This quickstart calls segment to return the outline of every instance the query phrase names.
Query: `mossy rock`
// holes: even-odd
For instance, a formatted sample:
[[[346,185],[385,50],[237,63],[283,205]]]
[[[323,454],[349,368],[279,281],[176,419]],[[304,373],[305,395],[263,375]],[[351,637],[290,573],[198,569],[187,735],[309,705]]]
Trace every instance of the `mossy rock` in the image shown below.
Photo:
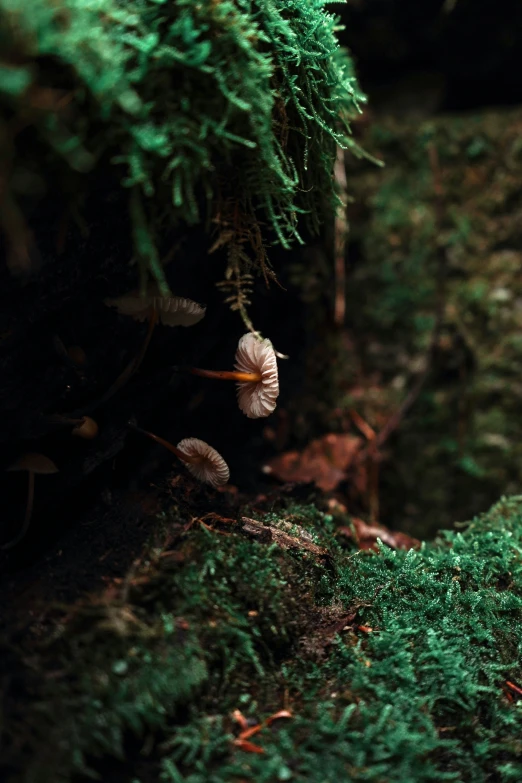
[[[316,505],[282,501],[194,517],[192,501],[173,501],[164,496],[162,512],[148,546],[126,577],[108,581],[106,590],[69,605],[45,606],[32,623],[13,611],[2,640],[2,778],[7,781],[77,781],[96,773],[102,780],[141,781],[335,781],[353,779],[415,783],[422,781],[515,781],[522,777],[521,713],[519,700],[522,591],[522,499],[505,499],[457,533],[449,532],[418,550],[394,551],[380,544],[375,551],[359,551],[338,529],[351,521],[321,512]],[[263,723],[262,731],[241,742],[238,709],[250,724]],[[267,724],[266,719],[282,710],[287,712]]]

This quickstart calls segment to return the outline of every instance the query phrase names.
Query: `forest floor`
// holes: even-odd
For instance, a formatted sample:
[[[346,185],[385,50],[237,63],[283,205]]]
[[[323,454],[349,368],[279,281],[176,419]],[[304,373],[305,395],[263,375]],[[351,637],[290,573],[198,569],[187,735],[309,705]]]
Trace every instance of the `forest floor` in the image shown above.
[[[522,602],[522,507],[519,500],[504,501],[461,533],[447,533],[428,546],[350,516],[340,500],[306,485],[284,485],[250,498],[228,488],[216,494],[179,473],[128,497],[115,495],[109,511],[94,507],[45,559],[13,580],[2,631],[2,778],[11,781],[83,781],[96,774],[102,781],[191,781],[336,781],[355,777],[370,781],[489,780],[500,764],[497,780],[514,780],[522,772],[519,705],[521,673],[516,659]]]

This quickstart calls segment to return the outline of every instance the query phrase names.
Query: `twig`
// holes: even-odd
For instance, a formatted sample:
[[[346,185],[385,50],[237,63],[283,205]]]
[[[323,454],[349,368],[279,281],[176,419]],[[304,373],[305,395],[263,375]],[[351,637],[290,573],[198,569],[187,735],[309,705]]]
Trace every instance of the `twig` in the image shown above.
[[[369,475],[368,490],[368,502],[370,514],[370,519],[372,523],[378,522],[380,510],[379,487],[379,464],[377,460],[373,458],[373,453],[371,447],[374,445],[377,435],[371,426],[352,408],[349,413],[353,421],[357,427],[365,437],[369,444],[365,451],[368,458],[368,465],[367,467]]]
[[[285,550],[292,550],[305,551],[309,553],[320,563],[324,565],[331,565],[331,559],[330,554],[327,549],[305,539],[300,537],[295,537],[288,534],[276,527],[264,524],[256,520],[245,517],[241,517],[241,527],[239,532],[243,535],[262,543],[271,544],[275,544]]]
[[[335,280],[334,325],[342,326],[345,318],[346,304],[345,298],[346,280],[346,263],[345,259],[346,243],[349,228],[346,216],[346,194],[347,186],[344,154],[344,150],[338,146],[334,174],[335,180],[339,190],[339,196],[341,200],[337,207],[334,225],[334,260]]]

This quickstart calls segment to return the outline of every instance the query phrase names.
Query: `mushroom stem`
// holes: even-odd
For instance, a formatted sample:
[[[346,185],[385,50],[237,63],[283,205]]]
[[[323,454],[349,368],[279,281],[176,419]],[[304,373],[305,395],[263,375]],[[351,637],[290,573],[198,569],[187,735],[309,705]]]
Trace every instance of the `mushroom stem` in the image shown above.
[[[198,456],[194,457],[187,454],[179,449],[168,441],[154,434],[139,427],[132,422],[128,422],[128,426],[137,432],[153,440],[163,446],[168,450],[175,454],[177,458],[184,462],[195,464],[201,460]]]
[[[145,338],[137,355],[133,358],[114,382],[105,393],[101,399],[99,404],[105,403],[118,391],[123,387],[138,370],[144,358],[151,340],[154,330],[158,320],[158,315],[155,309],[151,308],[147,333]]]
[[[248,373],[250,372],[232,371],[216,371],[190,367],[188,371],[195,375],[209,378],[225,380],[232,380],[238,382],[253,382],[258,383],[262,378],[261,372]]]
[[[150,343],[155,327],[158,322],[158,313],[156,309],[152,308],[150,313],[147,333],[144,341],[134,361],[133,373],[138,370],[144,358]]]
[[[35,473],[32,471],[28,471],[28,490],[26,508],[23,524],[17,536],[10,541],[2,545],[1,549],[5,551],[12,548],[23,539],[29,527],[32,516],[32,514],[34,499]]]

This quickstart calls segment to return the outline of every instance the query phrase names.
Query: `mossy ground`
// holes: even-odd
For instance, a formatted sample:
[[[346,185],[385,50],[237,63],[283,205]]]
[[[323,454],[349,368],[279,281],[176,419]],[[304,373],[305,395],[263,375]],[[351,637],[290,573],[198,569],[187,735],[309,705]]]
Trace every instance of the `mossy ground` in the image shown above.
[[[176,494],[162,493],[163,510],[153,521],[152,538],[129,572],[108,580],[104,592],[86,595],[74,604],[46,606],[44,612],[12,617],[2,643],[2,714],[4,779],[12,781],[71,781],[96,772],[102,780],[149,781],[335,781],[351,779],[398,782],[519,780],[522,774],[521,703],[506,695],[502,683],[519,680],[522,595],[522,500],[504,500],[461,532],[448,534],[416,551],[359,551],[336,531],[350,521],[320,511],[321,500],[297,503],[291,497],[259,501],[248,506],[223,501],[219,511],[201,516],[201,492],[178,482]],[[231,714],[238,709],[252,725],[283,709],[292,713],[249,739],[260,753],[235,744],[240,729]],[[261,521],[268,536],[252,536],[242,517]],[[285,531],[285,547],[269,531]]]

